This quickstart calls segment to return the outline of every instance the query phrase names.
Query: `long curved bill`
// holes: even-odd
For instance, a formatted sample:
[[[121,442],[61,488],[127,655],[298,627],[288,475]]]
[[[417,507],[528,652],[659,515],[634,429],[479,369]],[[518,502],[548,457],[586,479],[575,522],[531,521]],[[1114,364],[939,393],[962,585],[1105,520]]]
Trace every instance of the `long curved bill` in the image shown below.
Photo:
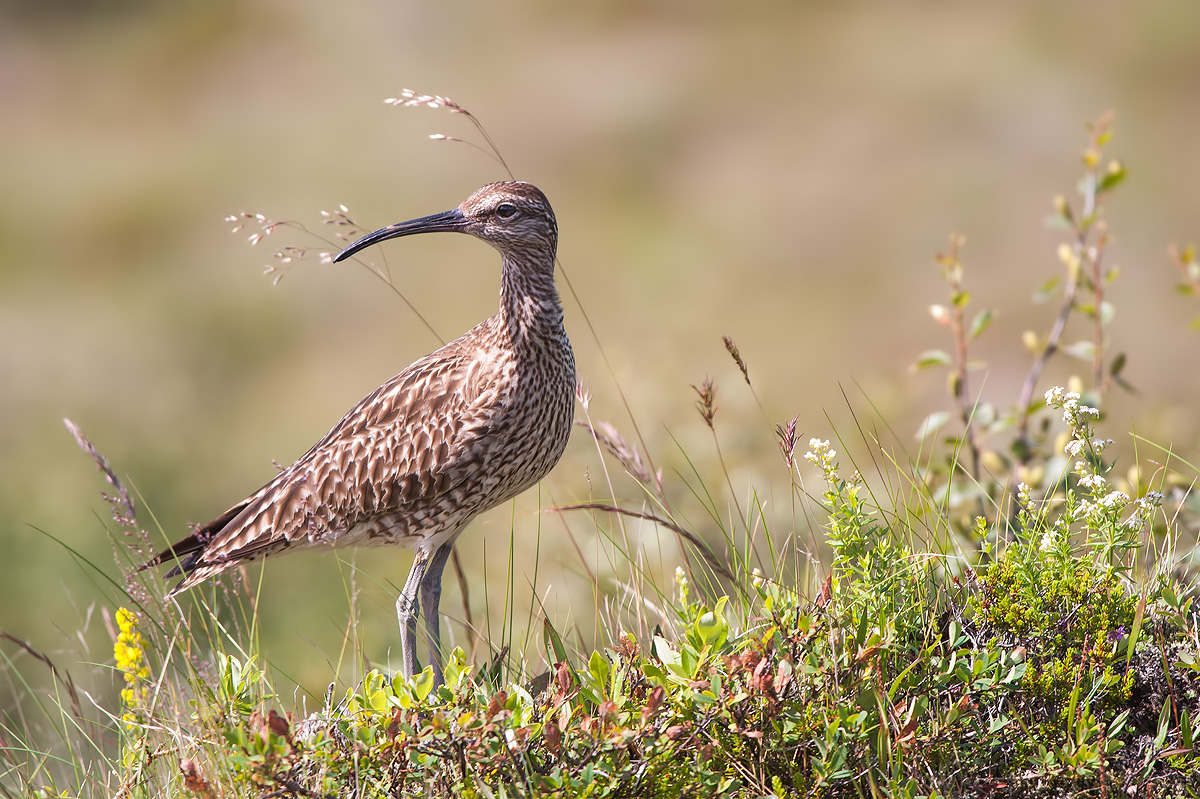
[[[468,221],[459,208],[448,211],[387,226],[364,236],[340,252],[332,261],[337,262],[343,261],[363,249],[392,238],[429,232],[450,231],[461,231],[466,225]]]

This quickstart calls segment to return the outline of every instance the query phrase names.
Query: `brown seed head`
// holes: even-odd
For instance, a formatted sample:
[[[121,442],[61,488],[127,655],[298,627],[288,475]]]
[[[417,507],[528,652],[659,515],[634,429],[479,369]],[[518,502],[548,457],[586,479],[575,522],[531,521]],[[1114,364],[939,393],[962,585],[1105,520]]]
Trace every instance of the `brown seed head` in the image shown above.
[[[712,379],[706,377],[700,386],[692,386],[698,396],[696,406],[706,424],[711,428],[713,427],[713,418],[718,407],[715,401],[716,389]]]
[[[629,474],[644,485],[657,485],[661,476],[651,473],[644,463],[637,448],[630,445],[613,425],[603,421],[591,424],[585,420],[577,420],[576,424],[589,430],[598,443],[619,461]]]
[[[794,467],[794,452],[797,441],[796,426],[798,421],[798,417],[793,417],[790,421],[785,424],[777,424],[776,431],[780,448],[787,464],[790,469]]]
[[[725,347],[737,365],[745,380],[747,385],[751,385],[747,367],[735,342],[728,336],[722,336]]]

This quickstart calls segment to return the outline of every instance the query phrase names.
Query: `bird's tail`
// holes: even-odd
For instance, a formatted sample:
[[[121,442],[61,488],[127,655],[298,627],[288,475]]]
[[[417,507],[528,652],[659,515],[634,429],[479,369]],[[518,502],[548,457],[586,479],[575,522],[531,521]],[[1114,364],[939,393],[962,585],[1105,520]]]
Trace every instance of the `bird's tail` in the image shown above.
[[[138,568],[141,571],[168,563],[173,563],[172,567],[163,577],[168,578],[181,575],[190,577],[197,569],[200,560],[209,542],[233,519],[245,508],[247,503],[242,503],[231,508],[219,517],[206,525],[196,530],[190,535],[166,548]],[[205,578],[199,577],[195,579],[188,579],[172,590],[173,594]]]

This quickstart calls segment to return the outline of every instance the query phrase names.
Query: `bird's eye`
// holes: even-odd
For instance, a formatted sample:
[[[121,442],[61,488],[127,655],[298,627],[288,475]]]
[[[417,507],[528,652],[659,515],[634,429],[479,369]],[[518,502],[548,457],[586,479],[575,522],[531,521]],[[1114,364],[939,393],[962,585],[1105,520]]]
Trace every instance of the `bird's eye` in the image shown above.
[[[509,219],[515,216],[517,212],[517,208],[513,205],[509,203],[502,203],[496,207],[495,212],[498,217],[502,219]]]

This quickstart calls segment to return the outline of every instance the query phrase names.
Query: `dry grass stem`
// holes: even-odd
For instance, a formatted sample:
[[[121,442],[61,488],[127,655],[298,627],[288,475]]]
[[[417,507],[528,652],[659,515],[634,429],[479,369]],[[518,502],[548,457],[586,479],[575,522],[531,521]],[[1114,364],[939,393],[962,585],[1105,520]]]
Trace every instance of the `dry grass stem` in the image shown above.
[[[721,562],[700,537],[677,524],[654,514],[625,509],[612,504],[600,502],[587,502],[577,504],[558,506],[552,509],[557,512],[579,510],[592,510],[610,513],[620,516],[642,519],[667,528],[686,540],[696,548],[708,563],[719,575],[732,582],[736,580],[730,568]]]
[[[403,88],[397,97],[384,99],[385,104],[400,108],[423,107],[433,109],[445,109],[452,113],[461,114],[469,120],[486,142],[486,148],[453,136],[438,133],[430,135],[430,139],[437,141],[451,141],[463,143],[473,147],[497,161],[504,169],[511,179],[515,176],[501,154],[497,146],[480,121],[469,111],[448,97],[424,94]]]
[[[136,510],[133,498],[124,484],[114,471],[106,457],[101,454],[86,436],[78,425],[68,418],[64,418],[63,422],[76,441],[77,445],[92,458],[98,469],[104,474],[106,481],[117,490],[117,498],[102,494],[103,498],[113,505],[114,520],[123,527],[129,530],[137,530]]]
[[[81,705],[77,691],[69,672],[64,671],[60,672],[51,659],[46,655],[33,648],[28,642],[9,633],[0,631],[0,639],[7,640],[15,644],[32,657],[42,663],[48,668],[55,678],[59,682],[66,688],[70,703],[72,713],[78,720],[83,718]]]
[[[1100,199],[1104,195],[1098,176],[1098,166],[1102,145],[1108,138],[1113,114],[1109,112],[1103,115],[1091,128],[1091,140],[1083,157],[1085,172],[1080,188],[1082,207],[1078,214],[1073,213],[1064,199],[1056,198],[1055,203],[1062,218],[1073,226],[1073,242],[1067,251],[1060,251],[1060,256],[1067,264],[1067,281],[1063,291],[1063,300],[1046,342],[1025,379],[1017,406],[1021,415],[1018,427],[1018,438],[1028,442],[1028,430],[1033,409],[1032,404],[1038,381],[1050,359],[1057,351],[1071,314],[1077,308],[1076,301],[1084,259],[1095,249],[1087,246],[1093,229],[1100,229],[1103,234],[1102,226],[1096,225]]]

